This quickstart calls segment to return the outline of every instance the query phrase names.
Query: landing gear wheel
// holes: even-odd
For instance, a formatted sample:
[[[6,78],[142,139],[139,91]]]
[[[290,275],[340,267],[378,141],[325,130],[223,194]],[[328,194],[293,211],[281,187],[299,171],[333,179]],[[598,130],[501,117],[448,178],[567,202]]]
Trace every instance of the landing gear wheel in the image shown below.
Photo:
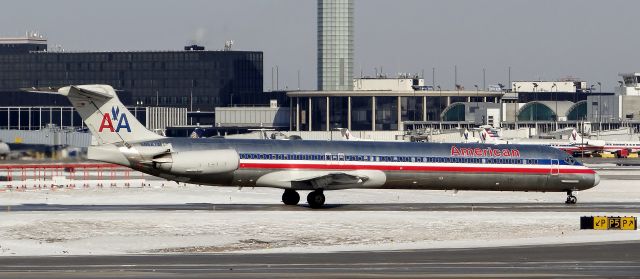
[[[282,202],[286,205],[296,205],[298,204],[300,200],[300,196],[295,190],[287,189],[286,189],[283,194],[282,197]]]
[[[307,197],[307,201],[310,207],[315,209],[320,208],[324,205],[325,199],[325,197],[322,190],[316,190],[314,191],[309,193]]]
[[[567,204],[576,204],[577,202],[577,197],[572,194],[572,191],[567,191],[567,198],[565,202]]]

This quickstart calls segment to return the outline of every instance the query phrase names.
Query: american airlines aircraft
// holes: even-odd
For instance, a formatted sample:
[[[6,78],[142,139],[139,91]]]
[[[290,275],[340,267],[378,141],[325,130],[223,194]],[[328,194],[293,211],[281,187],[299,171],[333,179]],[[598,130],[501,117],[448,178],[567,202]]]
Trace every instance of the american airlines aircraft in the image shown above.
[[[57,93],[67,96],[93,135],[95,143],[87,150],[90,159],[122,165],[152,175],[175,181],[206,185],[253,187],[271,187],[283,189],[282,202],[288,205],[298,205],[300,197],[297,191],[310,191],[306,199],[311,208],[321,208],[325,202],[324,191],[352,188],[458,190],[567,192],[566,204],[578,201],[572,192],[591,188],[599,183],[599,176],[592,170],[582,165],[562,151],[545,146],[390,142],[315,141],[299,140],[279,141],[209,138],[167,138],[147,130],[120,102],[113,88],[107,85],[80,85],[61,88]]]
[[[584,150],[588,152],[607,152],[614,153],[618,152],[622,150],[627,150],[632,153],[640,152],[640,141],[610,141],[600,140],[586,139],[581,137],[578,132],[574,129],[572,133],[571,138],[572,142],[577,145],[580,146],[581,150]]]
[[[563,151],[571,155],[577,154],[578,152],[582,150],[578,143],[573,140],[575,132],[567,141],[552,140],[542,139],[515,139],[505,140],[501,138],[497,131],[491,128],[484,127],[480,127],[480,141],[484,143],[491,143],[527,145],[539,145],[552,147]]]

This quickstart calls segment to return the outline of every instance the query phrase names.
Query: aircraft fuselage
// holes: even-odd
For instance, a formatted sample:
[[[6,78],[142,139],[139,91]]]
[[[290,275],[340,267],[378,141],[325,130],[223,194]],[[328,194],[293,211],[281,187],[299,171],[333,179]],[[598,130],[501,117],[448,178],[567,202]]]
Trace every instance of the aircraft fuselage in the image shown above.
[[[599,181],[598,175],[592,170],[583,166],[566,153],[552,147],[528,145],[458,144],[386,142],[315,141],[299,140],[284,141],[274,140],[204,139],[166,138],[158,140],[130,144],[130,148],[120,145],[117,150],[126,155],[126,161],[122,160],[116,162],[150,174],[173,180],[206,185],[254,187],[272,187],[299,190],[361,188],[452,190],[538,191],[545,192],[583,190],[595,186]],[[332,182],[325,184],[314,179],[325,175],[334,175]],[[177,160],[182,160],[181,165],[193,164],[178,170],[167,164],[178,164]],[[363,182],[351,177],[364,177]],[[349,175],[341,181],[339,175]]]

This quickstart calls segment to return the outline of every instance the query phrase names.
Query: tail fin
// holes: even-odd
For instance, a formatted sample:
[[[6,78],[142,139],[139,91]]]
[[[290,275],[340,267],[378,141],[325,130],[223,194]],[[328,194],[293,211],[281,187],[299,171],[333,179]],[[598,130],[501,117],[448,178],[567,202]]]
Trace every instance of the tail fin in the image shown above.
[[[348,128],[338,128],[336,129],[340,130],[342,138],[345,140],[351,141],[355,141],[359,140],[359,139],[351,135],[351,134]]]
[[[469,133],[468,129],[465,129],[463,133],[463,142],[465,143],[469,141]]]
[[[58,89],[58,93],[66,96],[77,111],[92,134],[98,144],[124,143],[157,139],[163,138],[163,137],[146,129],[128,110],[121,102],[118,98],[113,88],[108,85],[80,85],[76,86],[69,86]]]
[[[569,138],[570,143],[579,143],[583,141],[581,136],[580,135],[577,131],[576,129],[573,129],[571,134]]]

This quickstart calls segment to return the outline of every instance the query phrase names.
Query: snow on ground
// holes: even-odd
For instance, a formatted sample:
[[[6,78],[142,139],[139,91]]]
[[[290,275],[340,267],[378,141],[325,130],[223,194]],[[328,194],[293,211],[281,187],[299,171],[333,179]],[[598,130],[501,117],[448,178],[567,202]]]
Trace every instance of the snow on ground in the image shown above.
[[[469,247],[618,240],[639,239],[638,231],[579,231],[579,216],[587,213],[550,213],[434,212],[344,212],[310,211],[228,212],[45,212],[31,213],[19,212],[5,215],[0,226],[0,255],[35,255],[94,254],[208,252],[318,252],[356,250],[411,249],[446,247]]]
[[[579,231],[579,217],[585,215],[630,215],[616,212],[517,212],[366,211],[302,210],[297,211],[142,211],[0,212],[0,255],[132,254],[141,253],[256,252],[317,252],[359,250],[380,250],[546,244],[599,241],[640,240],[639,231]],[[153,187],[137,188],[102,188],[1,192],[0,205],[13,205],[29,203],[66,204],[173,204],[196,203],[275,204],[280,203],[281,190],[262,188],[213,187],[190,185],[185,186],[170,182],[154,181]],[[326,192],[328,204],[379,203],[481,203],[506,202],[563,203],[565,193],[469,192],[398,190],[374,190],[353,189]],[[632,180],[603,180],[598,187],[578,193],[579,202],[640,202],[640,184]],[[301,193],[303,202],[307,193]]]
[[[0,205],[12,205],[29,203],[64,204],[172,204],[195,203],[235,204],[249,203],[272,204],[279,204],[281,200],[282,190],[270,188],[256,188],[218,187],[178,184],[174,182],[158,181],[147,181],[153,186],[141,188],[113,188],[63,189],[49,190],[0,192]],[[327,204],[379,203],[472,203],[517,202],[540,202],[559,203],[563,202],[567,194],[556,192],[541,193],[537,192],[526,192],[450,191],[409,190],[348,189],[336,191],[325,191]],[[640,183],[635,180],[602,180],[598,187],[576,193],[579,202],[640,202]],[[301,202],[305,201],[307,192],[301,191]]]

